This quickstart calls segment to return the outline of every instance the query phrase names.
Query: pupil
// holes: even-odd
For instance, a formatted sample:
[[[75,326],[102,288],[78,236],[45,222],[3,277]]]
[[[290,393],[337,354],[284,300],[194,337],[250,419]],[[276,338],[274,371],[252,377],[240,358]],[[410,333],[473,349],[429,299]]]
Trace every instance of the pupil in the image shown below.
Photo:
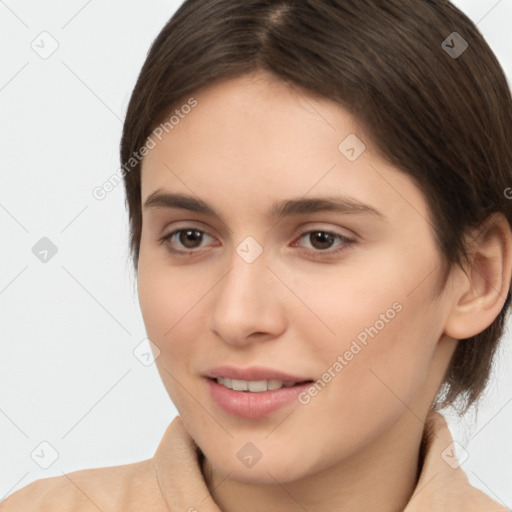
[[[316,238],[320,240],[320,247],[318,247],[314,242],[312,245],[319,249],[327,249],[332,244],[334,236],[332,234],[324,232],[313,232],[315,233],[311,233],[310,238],[313,237],[318,237]]]
[[[200,240],[202,235],[200,231],[194,230],[183,230],[180,235],[180,241],[184,246],[189,248],[194,247],[194,241]],[[189,244],[189,242],[192,242],[192,245]]]

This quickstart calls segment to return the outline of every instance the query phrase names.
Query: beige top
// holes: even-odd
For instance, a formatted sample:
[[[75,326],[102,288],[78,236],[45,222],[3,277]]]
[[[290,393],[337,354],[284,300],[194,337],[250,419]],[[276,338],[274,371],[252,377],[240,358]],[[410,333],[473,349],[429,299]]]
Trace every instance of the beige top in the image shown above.
[[[87,469],[38,480],[15,492],[0,504],[0,512],[183,512],[221,512],[213,500],[204,480],[199,459],[200,451],[186,429],[181,417],[177,416],[169,425],[152,459],[125,465]],[[431,411],[427,419],[424,438],[424,461],[416,488],[404,512],[510,512],[487,495],[470,485],[466,475],[447,448],[453,440],[444,417],[439,412]],[[444,452],[450,464],[440,456]]]

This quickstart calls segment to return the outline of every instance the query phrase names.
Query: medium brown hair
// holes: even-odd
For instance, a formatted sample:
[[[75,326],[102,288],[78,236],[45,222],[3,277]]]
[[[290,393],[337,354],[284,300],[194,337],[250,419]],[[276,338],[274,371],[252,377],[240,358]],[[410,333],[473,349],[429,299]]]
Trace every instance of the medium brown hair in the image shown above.
[[[461,265],[469,260],[465,237],[469,229],[479,227],[492,213],[501,212],[512,226],[512,202],[504,193],[512,184],[512,98],[504,73],[494,54],[473,22],[447,0],[186,0],[163,28],[152,44],[131,96],[125,120],[120,148],[130,225],[130,249],[134,266],[137,272],[142,224],[141,199],[141,164],[135,160],[126,172],[126,162],[146,144],[149,135],[188,97],[219,80],[225,80],[261,70],[283,81],[340,104],[355,117],[384,159],[411,178],[423,193],[429,208],[433,236],[443,261],[445,278],[452,265]],[[488,381],[493,357],[503,332],[511,298],[510,286],[504,306],[492,325],[476,336],[459,342],[434,405],[438,409],[459,402],[461,415],[480,397]],[[461,55],[450,54],[447,48],[461,47],[456,31],[469,46]]]

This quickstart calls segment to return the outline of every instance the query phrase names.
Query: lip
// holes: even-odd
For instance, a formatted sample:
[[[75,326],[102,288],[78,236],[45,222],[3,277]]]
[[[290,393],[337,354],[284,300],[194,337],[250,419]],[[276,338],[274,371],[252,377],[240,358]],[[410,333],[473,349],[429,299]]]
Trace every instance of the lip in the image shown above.
[[[298,400],[298,395],[312,385],[312,382],[308,382],[295,386],[261,392],[236,391],[228,388],[218,383],[212,378],[205,377],[212,400],[226,413],[236,416],[249,419],[254,419],[267,416],[275,412],[286,405]]]
[[[311,376],[299,376],[285,373],[281,371],[258,366],[254,366],[246,368],[240,368],[228,365],[218,366],[220,367],[211,368],[202,375],[211,379],[220,378],[227,378],[250,381],[267,380],[273,380],[299,382],[314,380]]]

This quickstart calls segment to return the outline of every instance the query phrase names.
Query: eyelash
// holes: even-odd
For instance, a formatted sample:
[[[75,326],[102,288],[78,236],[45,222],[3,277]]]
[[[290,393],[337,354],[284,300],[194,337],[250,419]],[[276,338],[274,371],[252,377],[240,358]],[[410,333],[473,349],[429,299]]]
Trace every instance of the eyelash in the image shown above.
[[[318,250],[306,248],[305,251],[308,255],[317,258],[332,257],[345,250],[353,244],[355,240],[346,236],[342,235],[338,233],[320,229],[314,229],[302,233],[298,238],[299,240],[305,236],[314,233],[321,233],[331,235],[340,240],[342,242],[337,246],[342,248],[334,249]],[[208,233],[200,229],[191,226],[189,227],[181,228],[170,233],[159,239],[159,242],[166,245],[167,250],[174,254],[182,256],[191,257],[200,251],[198,250],[182,250],[171,248],[169,242],[175,235],[185,231],[193,230],[211,237]]]

